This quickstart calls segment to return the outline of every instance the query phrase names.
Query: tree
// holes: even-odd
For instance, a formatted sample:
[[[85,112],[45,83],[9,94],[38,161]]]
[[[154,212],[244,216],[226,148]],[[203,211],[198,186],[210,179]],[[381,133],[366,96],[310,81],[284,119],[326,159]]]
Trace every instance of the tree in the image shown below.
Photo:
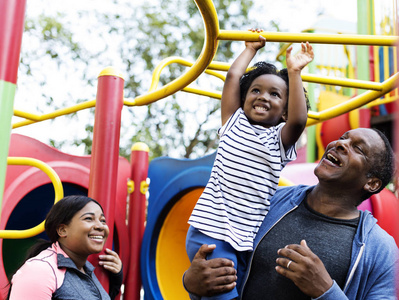
[[[43,65],[43,61],[49,60],[60,69],[68,67],[74,75],[80,73],[79,80],[95,92],[96,78],[97,74],[92,71],[100,65],[104,67],[111,65],[119,67],[125,75],[125,98],[132,98],[145,93],[148,89],[154,67],[163,59],[170,56],[180,56],[194,62],[202,50],[204,35],[204,28],[202,18],[193,0],[166,0],[155,3],[134,4],[130,1],[113,1],[110,9],[101,11],[89,9],[72,12],[74,18],[67,14],[58,14],[52,17],[40,15],[36,18],[27,20],[24,38],[39,41],[40,47],[23,48],[20,72],[34,76],[43,70],[32,71],[32,65]],[[150,149],[150,158],[166,155],[191,158],[202,156],[214,150],[217,143],[217,130],[220,125],[219,101],[180,92],[172,96],[144,107],[125,107],[123,113],[121,137],[121,155],[129,156],[131,144],[138,141],[146,143]],[[248,18],[254,2],[242,0],[214,0],[221,29],[246,29],[245,24],[258,25]],[[85,119],[85,130],[81,129],[80,135],[51,141],[52,144],[63,149],[67,144],[85,145],[86,153],[90,154],[93,123],[92,111],[81,118],[81,111],[73,118]],[[231,62],[234,56],[243,46],[237,42],[225,41],[220,43],[215,59],[220,61]],[[42,92],[47,104],[55,108],[69,106],[88,99],[74,93],[74,89],[69,89],[70,99],[65,98],[59,104],[46,90]],[[178,65],[172,65],[161,75],[160,84],[165,84],[176,78],[186,71],[185,67]],[[205,83],[207,89],[221,89],[223,82],[215,82],[202,75],[195,84]],[[43,77],[39,84],[45,87],[47,78]],[[91,24],[81,26],[84,20],[92,20]],[[96,42],[99,47],[93,48],[90,42]],[[82,29],[87,30],[87,35],[82,35]],[[45,109],[39,106],[40,111]]]

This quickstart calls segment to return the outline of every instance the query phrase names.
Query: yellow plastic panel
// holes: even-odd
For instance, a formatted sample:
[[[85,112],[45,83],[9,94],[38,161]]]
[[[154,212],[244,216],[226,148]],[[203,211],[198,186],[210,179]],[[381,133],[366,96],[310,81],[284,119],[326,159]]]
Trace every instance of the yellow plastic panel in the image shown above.
[[[186,236],[189,226],[187,222],[195,205],[203,190],[202,187],[191,191],[181,197],[169,212],[161,229],[157,245],[156,256],[156,268],[158,284],[164,300],[172,300],[180,300],[189,299],[188,295],[182,285],[182,274],[186,271],[190,264],[188,257],[186,253],[185,244]]]

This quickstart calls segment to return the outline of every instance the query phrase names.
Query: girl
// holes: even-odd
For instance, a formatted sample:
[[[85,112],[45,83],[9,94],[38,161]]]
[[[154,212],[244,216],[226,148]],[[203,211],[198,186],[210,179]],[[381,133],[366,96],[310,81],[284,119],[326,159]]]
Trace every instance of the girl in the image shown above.
[[[246,47],[229,69],[223,89],[221,103],[222,126],[219,130],[220,142],[210,178],[189,219],[190,228],[187,235],[186,246],[188,255],[191,261],[202,244],[216,244],[216,248],[209,258],[224,257],[233,260],[235,266],[239,265],[238,272],[239,277],[241,267],[245,267],[245,255],[237,254],[252,250],[253,240],[270,206],[270,200],[276,190],[281,170],[290,161],[296,158],[295,144],[305,128],[307,117],[307,101],[301,78],[301,70],[314,58],[313,49],[309,43],[303,44],[300,52],[296,56],[291,56],[292,46],[287,51],[286,57],[287,69],[279,71],[273,65],[263,62],[257,63],[247,74],[245,71],[258,50],[265,46],[265,38],[259,35],[259,42],[245,42]],[[212,299],[232,299],[238,296],[237,290],[213,297]]]

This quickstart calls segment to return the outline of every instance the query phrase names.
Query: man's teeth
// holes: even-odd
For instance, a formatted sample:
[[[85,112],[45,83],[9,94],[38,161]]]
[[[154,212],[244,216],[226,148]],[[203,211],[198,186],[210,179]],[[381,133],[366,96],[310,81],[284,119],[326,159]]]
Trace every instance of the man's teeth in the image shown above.
[[[340,165],[338,166],[342,167],[342,163],[340,163],[338,159],[334,156],[332,154],[328,153],[327,155],[327,159],[334,163],[335,164]]]

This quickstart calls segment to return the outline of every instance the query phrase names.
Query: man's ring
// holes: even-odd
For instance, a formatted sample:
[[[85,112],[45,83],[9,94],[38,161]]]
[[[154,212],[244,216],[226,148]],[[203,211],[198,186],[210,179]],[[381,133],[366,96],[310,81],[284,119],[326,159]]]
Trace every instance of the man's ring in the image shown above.
[[[290,264],[293,262],[290,260],[287,265],[287,269],[290,269]]]

